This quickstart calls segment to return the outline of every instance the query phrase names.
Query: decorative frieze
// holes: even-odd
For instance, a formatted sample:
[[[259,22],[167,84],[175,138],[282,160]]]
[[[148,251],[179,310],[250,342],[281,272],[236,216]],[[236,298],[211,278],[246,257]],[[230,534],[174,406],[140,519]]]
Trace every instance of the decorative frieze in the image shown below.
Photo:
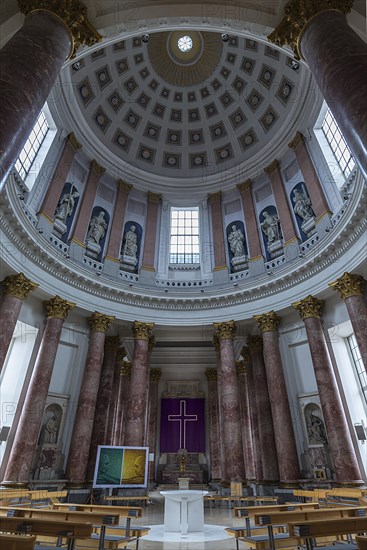
[[[98,312],[94,312],[88,320],[88,323],[91,330],[95,332],[101,332],[105,333],[108,329],[110,325],[115,318],[114,316],[109,316]]]
[[[29,294],[38,288],[38,284],[34,283],[29,279],[21,272],[21,273],[14,275],[7,276],[2,282],[3,289],[4,295],[9,296],[13,296],[22,300],[26,300]]]
[[[261,335],[249,335],[247,338],[247,346],[250,351],[251,354],[263,350],[263,339]]]
[[[144,323],[139,321],[135,321],[132,328],[134,340],[146,340],[149,342],[154,325],[154,323]]]
[[[208,381],[217,381],[217,370],[213,368],[209,368],[205,370],[205,374]]]
[[[292,305],[299,313],[302,319],[312,318],[313,317],[320,318],[322,313],[322,309],[325,302],[316,298],[310,295],[304,299],[297,302],[292,303]]]
[[[364,294],[365,280],[361,275],[356,274],[352,274],[345,272],[340,278],[333,282],[328,284],[333,290],[338,291],[342,299],[344,300],[349,297]]]
[[[45,309],[47,318],[56,318],[60,319],[65,320],[69,312],[75,307],[76,303],[69,302],[63,299],[58,296],[56,296],[49,300],[44,302]]]
[[[214,323],[214,327],[216,328],[219,340],[230,339],[234,339],[236,331],[236,327],[235,322],[232,320],[227,322],[219,323]]]
[[[150,381],[155,382],[159,382],[159,381],[161,377],[161,369],[151,369],[150,372]]]
[[[257,322],[259,327],[263,333],[266,332],[273,331],[277,330],[278,327],[280,322],[280,319],[274,311],[270,311],[270,312],[260,315],[256,315],[253,317]]]

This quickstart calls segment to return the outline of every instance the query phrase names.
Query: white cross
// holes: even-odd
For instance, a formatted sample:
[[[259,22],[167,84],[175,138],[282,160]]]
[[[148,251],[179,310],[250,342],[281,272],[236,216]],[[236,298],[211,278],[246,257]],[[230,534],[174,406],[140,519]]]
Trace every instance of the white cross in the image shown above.
[[[178,421],[180,424],[180,445],[179,449],[186,449],[186,422],[193,421],[197,421],[198,419],[197,415],[186,415],[186,400],[180,400],[180,410],[179,414],[173,415],[175,414],[168,415],[168,421]]]

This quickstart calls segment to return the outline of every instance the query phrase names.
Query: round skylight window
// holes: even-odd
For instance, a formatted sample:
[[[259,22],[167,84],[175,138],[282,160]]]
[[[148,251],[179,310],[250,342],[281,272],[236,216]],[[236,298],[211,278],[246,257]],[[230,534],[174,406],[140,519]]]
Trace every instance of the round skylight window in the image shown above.
[[[179,48],[181,52],[187,52],[191,50],[193,46],[193,42],[191,37],[187,35],[180,37],[177,44],[178,44],[178,48]]]

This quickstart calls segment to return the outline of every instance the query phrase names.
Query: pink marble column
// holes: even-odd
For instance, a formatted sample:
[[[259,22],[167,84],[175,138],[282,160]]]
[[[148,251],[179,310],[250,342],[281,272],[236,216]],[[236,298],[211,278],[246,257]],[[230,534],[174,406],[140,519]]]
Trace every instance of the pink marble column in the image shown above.
[[[255,482],[260,483],[263,479],[263,475],[261,455],[258,418],[256,402],[254,381],[252,361],[252,357],[248,346],[244,346],[241,352],[241,354],[244,359],[246,370],[249,405],[250,418],[251,422],[252,445],[254,461]]]
[[[242,432],[242,438],[246,477],[247,481],[253,481],[256,479],[254,458],[254,454],[251,423],[247,380],[246,367],[244,361],[236,361],[237,370],[240,401]]]
[[[93,477],[98,445],[104,445],[108,442],[106,440],[108,411],[110,403],[113,383],[115,360],[120,341],[118,336],[107,336],[105,340],[104,353],[101,375],[99,385],[92,432],[87,473],[87,479],[92,479]]]
[[[301,477],[299,467],[297,450],[294,435],[293,425],[290,410],[288,397],[279,349],[278,334],[277,330],[280,320],[273,310],[271,312],[261,315],[257,315],[254,317],[262,331],[264,360],[273,421],[275,440],[278,462],[280,481],[284,483],[295,482]]]
[[[72,240],[78,244],[84,246],[86,236],[97,189],[100,180],[105,171],[95,160],[92,160],[89,173],[84,192],[82,197],[78,215],[73,235]]]
[[[263,257],[262,254],[262,249],[256,219],[257,219],[254,207],[251,190],[251,180],[244,181],[244,183],[237,185],[241,196],[245,222],[250,260],[255,260]]]
[[[217,378],[217,369],[206,369],[205,373],[208,381],[208,410],[209,432],[210,464],[210,481],[221,481],[221,459],[220,438],[221,440],[219,417],[218,389]]]
[[[367,305],[364,296],[365,280],[361,275],[345,272],[342,277],[341,277],[334,282],[328,285],[338,292],[344,301],[348,311],[349,316],[357,342],[365,369],[367,370]]]
[[[292,304],[300,314],[304,321],[318,388],[319,396],[326,427],[328,441],[337,481],[342,482],[362,483],[361,476],[346,418],[333,369],[330,360],[320,318],[324,302],[309,295],[307,298]]]
[[[221,192],[208,195],[208,201],[210,205],[211,211],[212,232],[214,256],[214,271],[226,270],[227,268],[225,251],[224,234],[223,221],[221,203]]]
[[[131,361],[123,360],[120,363],[121,365],[118,383],[117,385],[118,391],[116,399],[115,414],[113,426],[113,434],[112,445],[122,445],[124,440],[124,430],[125,411],[129,393],[131,373],[132,366],[130,362]]]
[[[9,276],[2,281],[3,293],[3,300],[0,309],[0,374],[3,367],[16,325],[23,302],[39,285],[29,280],[22,272],[18,274]]]
[[[89,344],[83,376],[78,403],[70,447],[66,472],[66,476],[69,481],[73,483],[84,483],[86,479],[89,452],[90,448],[99,385],[101,374],[104,350],[105,334],[114,318],[97,312],[94,312],[89,319],[90,333]]]
[[[135,342],[132,364],[132,369],[129,395],[126,410],[126,416],[124,444],[128,446],[142,446],[144,441],[147,401],[146,386],[149,355],[149,338],[154,325],[135,321],[133,327],[133,331]]]
[[[122,235],[128,196],[133,187],[132,185],[128,184],[121,180],[118,180],[118,194],[116,202],[112,221],[112,225],[109,240],[106,258],[116,261],[119,259],[121,250]]]
[[[223,417],[222,394],[222,374],[221,361],[220,344],[218,336],[215,334],[213,337],[213,345],[215,349],[216,353],[216,362],[217,382],[218,408],[219,430],[220,437],[219,442],[220,469],[221,480],[224,481],[227,479],[225,467],[226,467],[225,460],[225,454],[224,431]]]
[[[156,455],[157,429],[158,423],[158,388],[161,375],[161,369],[150,369],[149,401],[148,430],[147,445],[149,448],[149,453]],[[156,462],[156,456],[154,461],[149,462],[149,481],[156,481],[156,471],[155,466]]]
[[[46,314],[46,322],[40,347],[27,392],[6,470],[3,481],[10,482],[28,482],[39,435],[53,369],[63,324],[69,312],[75,305],[57,296],[44,303]]]
[[[156,343],[155,336],[151,335],[148,342],[148,366],[147,370],[146,391],[146,395],[147,405],[146,412],[145,429],[144,442],[144,446],[149,446],[148,441],[149,436],[149,432],[150,426],[149,428],[150,408],[150,386],[151,382],[150,369],[151,356]]]
[[[288,145],[295,153],[298,165],[301,170],[304,180],[307,185],[307,191],[311,200],[313,210],[317,221],[327,213],[331,213],[327,200],[324,193],[323,188],[308,151],[303,135],[299,132],[297,132],[296,136]]]
[[[158,220],[159,206],[161,199],[161,195],[150,192],[148,192],[148,206],[144,242],[144,246],[142,264],[142,270],[155,272],[155,264],[156,242],[157,226]]]
[[[64,142],[64,146],[60,157],[44,198],[38,214],[44,215],[48,220],[53,221],[58,202],[69,172],[73,162],[74,157],[77,151],[81,149],[82,147],[77,141],[74,134],[70,133]]]
[[[331,0],[305,3],[305,9],[299,10],[299,2],[288,2],[286,10],[286,15],[282,21],[268,38],[279,45],[288,44],[293,48],[297,56],[301,56],[307,63],[323,96],[330,108],[365,178],[367,179],[367,142],[365,97],[367,97],[367,81],[365,77],[367,70],[366,44],[352,29],[348,24],[345,14],[349,13],[353,4],[352,0]]]
[[[279,472],[272,414],[263,354],[263,341],[261,336],[250,336],[246,339],[252,358],[252,366],[257,415],[259,431],[260,451],[262,463],[263,476],[263,480],[267,482],[275,482],[279,480]]]
[[[277,160],[274,160],[271,164],[264,169],[270,180],[275,199],[282,230],[285,245],[293,241],[297,241],[297,234],[293,217],[290,211],[290,207],[286,196],[284,186],[282,180],[279,164]]]
[[[106,432],[106,444],[111,445],[115,444],[114,443],[115,425],[116,419],[118,398],[120,389],[120,376],[124,358],[126,354],[125,350],[122,345],[117,351],[114,365],[113,384],[107,413]]]
[[[223,424],[224,431],[225,457],[225,468],[227,481],[243,481],[245,477],[244,457],[243,456],[240,412],[237,378],[233,344],[236,328],[234,321],[229,321],[222,323],[215,323],[220,344],[221,364],[222,402]]]

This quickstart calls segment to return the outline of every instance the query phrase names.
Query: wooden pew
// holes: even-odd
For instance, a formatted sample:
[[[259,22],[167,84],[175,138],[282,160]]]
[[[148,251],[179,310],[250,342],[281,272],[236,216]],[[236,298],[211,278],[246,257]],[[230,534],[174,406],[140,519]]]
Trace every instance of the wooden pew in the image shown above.
[[[77,511],[92,512],[99,512],[107,514],[117,514],[121,517],[127,517],[131,511],[135,511],[137,516],[141,518],[143,511],[142,507],[128,506],[101,505],[91,504],[60,503],[53,498],[52,503],[53,509],[66,510],[71,510],[72,508]]]
[[[0,533],[0,548],[3,550],[33,550],[36,540],[36,536],[32,535],[19,534],[11,533]]]
[[[249,518],[246,518],[246,527],[241,526],[239,527],[228,527],[224,530],[231,536],[235,537],[237,550],[239,549],[239,540],[244,541],[246,537],[250,537],[253,535],[257,536],[258,535],[267,535],[268,531],[267,528],[262,528],[250,526]],[[273,526],[276,534],[284,532],[284,526]]]
[[[237,503],[248,503],[252,502],[256,505],[262,505],[262,503],[272,503],[277,504],[278,500],[278,497],[264,496],[265,497],[255,496],[228,496],[214,495],[204,496],[204,503],[208,502],[211,508],[215,503],[228,503],[228,507],[231,507],[232,502]]]
[[[236,517],[245,517],[247,516],[252,517],[256,514],[263,514],[279,512],[284,511],[299,510],[310,509],[319,509],[319,503],[289,503],[289,504],[261,506],[243,507],[233,507],[233,515]]]
[[[320,537],[345,535],[367,533],[367,517],[328,519],[319,520],[313,520],[302,522],[289,523],[288,526],[290,536],[297,539],[299,544],[302,540],[306,540],[306,545],[308,550],[312,550],[313,546],[313,539]]]
[[[367,550],[367,535],[358,535],[355,537],[357,544],[358,550]]]
[[[29,502],[39,500],[47,500],[55,498],[62,498],[67,497],[68,491],[54,491],[38,490],[30,491],[21,489],[19,490],[14,490],[7,489],[3,490],[0,490],[0,500],[1,506],[11,502],[13,500],[18,500],[21,502],[27,501]]]
[[[147,506],[150,504],[151,498],[148,496],[144,495],[140,496],[139,495],[129,496],[123,495],[120,495],[116,496],[104,496],[103,499],[109,502],[140,502]]]
[[[334,507],[332,508],[322,508],[314,510],[307,509],[305,510],[283,511],[273,513],[269,511],[267,514],[255,513],[254,520],[255,525],[284,524],[297,521],[305,521],[325,518],[330,519],[348,517],[355,517],[366,516],[367,507]]]
[[[294,491],[293,489],[293,495],[297,497],[299,497],[306,501],[306,499],[311,499],[312,502],[318,502],[319,500],[326,499],[327,494],[329,490],[322,489],[308,490],[295,489]]]

